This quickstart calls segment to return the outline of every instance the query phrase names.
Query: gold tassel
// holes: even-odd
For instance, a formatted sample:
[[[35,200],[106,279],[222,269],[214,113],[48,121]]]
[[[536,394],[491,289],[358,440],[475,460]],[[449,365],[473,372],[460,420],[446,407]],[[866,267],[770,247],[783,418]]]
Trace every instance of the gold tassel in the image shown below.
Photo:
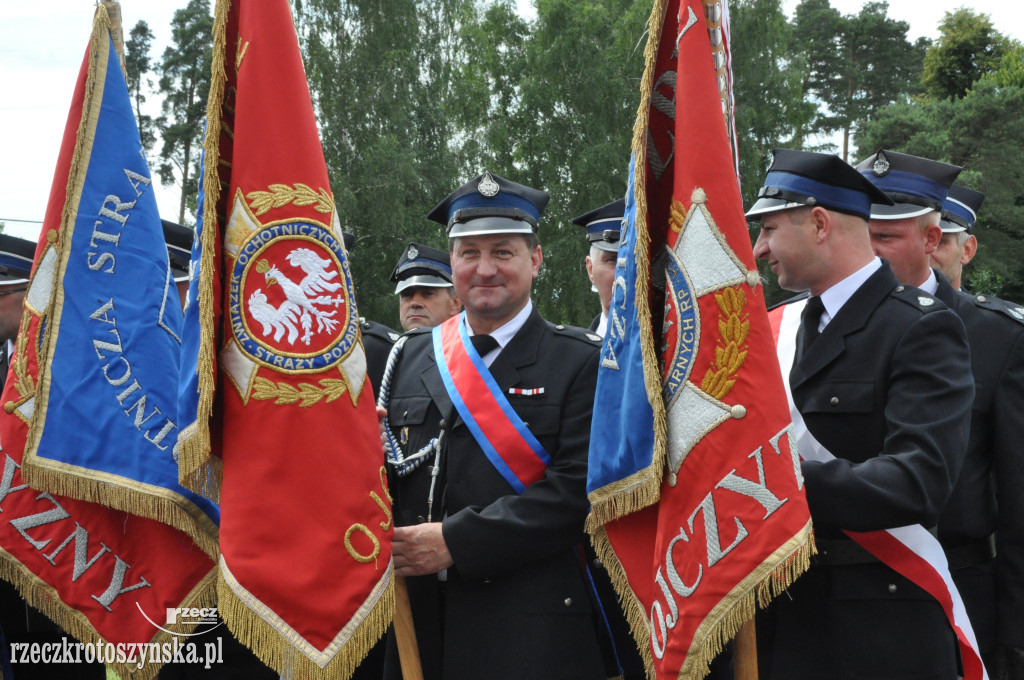
[[[218,169],[220,158],[220,137],[223,128],[222,111],[227,77],[225,56],[227,52],[226,28],[230,0],[217,0],[213,36],[211,81],[207,109],[207,127],[204,145],[204,174],[202,178],[204,193],[203,227],[197,303],[199,307],[201,337],[197,360],[199,395],[196,422],[182,431],[179,437],[179,480],[182,485],[218,503],[223,472],[221,460],[212,454],[210,426],[215,388],[214,362],[216,333],[213,300],[215,294],[213,277],[214,259],[220,227],[217,212],[221,191]]]
[[[344,647],[322,667],[296,649],[284,632],[276,628],[238,597],[221,572],[217,586],[219,612],[234,636],[257,655],[262,661],[287,679],[304,680],[328,680],[336,678],[348,678],[386,631],[394,616],[394,592],[393,573],[381,597],[360,623]]]

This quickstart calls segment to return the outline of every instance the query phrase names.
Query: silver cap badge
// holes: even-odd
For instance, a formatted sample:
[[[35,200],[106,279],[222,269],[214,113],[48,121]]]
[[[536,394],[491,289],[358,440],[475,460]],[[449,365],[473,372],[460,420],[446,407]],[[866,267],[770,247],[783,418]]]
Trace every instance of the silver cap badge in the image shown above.
[[[478,184],[477,191],[482,195],[489,198],[498,194],[500,190],[498,183],[493,179],[489,172],[485,172],[483,176]]]

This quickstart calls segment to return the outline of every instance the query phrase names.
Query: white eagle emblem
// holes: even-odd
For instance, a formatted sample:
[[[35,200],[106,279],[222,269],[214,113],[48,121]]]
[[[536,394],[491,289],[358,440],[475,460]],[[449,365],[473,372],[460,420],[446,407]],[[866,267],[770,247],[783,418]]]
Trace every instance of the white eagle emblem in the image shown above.
[[[274,341],[280,341],[286,330],[288,344],[292,345],[299,336],[297,324],[303,331],[301,339],[308,347],[313,337],[312,322],[315,317],[317,324],[316,334],[326,330],[331,333],[340,322],[332,318],[338,311],[322,311],[315,306],[321,305],[338,307],[346,302],[343,295],[332,297],[319,293],[331,293],[342,287],[342,283],[330,281],[338,276],[337,271],[327,271],[332,260],[320,258],[315,251],[305,248],[295,248],[286,257],[288,263],[301,269],[307,275],[298,283],[293,282],[275,265],[271,265],[265,258],[257,263],[256,271],[264,275],[267,286],[280,285],[287,299],[277,307],[269,303],[266,295],[259,287],[249,296],[248,307],[250,313],[263,327],[262,334],[267,337],[272,331]]]

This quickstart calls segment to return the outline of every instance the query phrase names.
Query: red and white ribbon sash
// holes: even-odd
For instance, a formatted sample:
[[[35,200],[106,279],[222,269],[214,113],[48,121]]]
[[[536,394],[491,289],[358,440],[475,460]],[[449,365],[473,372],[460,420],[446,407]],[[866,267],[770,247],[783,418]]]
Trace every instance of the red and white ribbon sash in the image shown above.
[[[920,525],[913,525],[884,530],[865,532],[845,531],[848,536],[888,566],[926,591],[938,601],[958,638],[963,662],[965,680],[989,680],[980,656],[976,639],[962,600],[950,574],[945,554],[937,538]],[[801,300],[772,311],[769,315],[776,342],[777,353],[796,437],[796,442],[799,454],[805,460],[827,461],[836,458],[811,433],[794,403],[789,383],[789,375],[795,355],[796,335],[806,300]]]

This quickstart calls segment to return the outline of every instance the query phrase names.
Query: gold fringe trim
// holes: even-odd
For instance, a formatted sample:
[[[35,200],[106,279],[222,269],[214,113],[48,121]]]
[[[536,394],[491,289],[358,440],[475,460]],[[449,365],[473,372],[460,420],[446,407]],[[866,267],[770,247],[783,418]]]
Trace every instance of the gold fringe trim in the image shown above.
[[[178,504],[173,498],[156,496],[141,484],[139,489],[126,488],[115,475],[108,481],[77,476],[75,467],[38,457],[36,452],[47,416],[51,376],[49,363],[57,338],[64,298],[60,283],[65,275],[69,251],[57,247],[57,263],[53,270],[50,299],[42,313],[51,315],[38,350],[38,402],[29,426],[22,470],[25,481],[37,489],[108,506],[169,524],[182,530],[215,562],[218,554],[215,524],[197,508],[194,515]],[[104,69],[111,55],[109,51],[110,22],[106,7],[101,4],[96,8],[89,48],[89,63],[80,119],[68,179],[60,224],[54,238],[47,237],[54,247],[71,241],[82,188],[83,158],[90,154],[94,138],[102,92],[97,83],[100,69]],[[27,361],[28,328],[32,313],[26,308],[22,320],[23,340],[20,336],[18,363]]]
[[[220,572],[217,585],[219,613],[235,637],[269,666],[288,680],[330,680],[350,677],[372,648],[383,636],[393,619],[395,603],[393,573],[391,579],[377,603],[361,622],[345,644],[323,668],[296,648],[283,631],[277,629],[256,611],[248,606],[234,591]]]
[[[23,599],[31,606],[39,610],[70,636],[82,642],[96,644],[109,644],[95,629],[84,614],[64,603],[55,588],[33,574],[11,554],[0,549],[0,578],[13,584]],[[213,567],[178,606],[190,608],[213,607],[216,603],[216,580],[217,568]],[[134,664],[113,663],[108,665],[124,680],[154,680],[164,664],[160,662],[149,663],[147,658],[147,663],[140,669]],[[172,634],[155,628],[155,635],[146,642],[159,644],[172,640]],[[177,632],[191,632],[180,624],[165,624],[168,629]]]
[[[704,678],[708,673],[711,662],[720,654],[725,644],[735,636],[744,623],[754,618],[757,608],[766,608],[772,600],[791,586],[796,579],[810,568],[810,557],[817,553],[811,522],[809,521],[800,531],[770,556],[714,608],[695,632],[692,645],[678,674],[680,678]],[[656,673],[650,642],[650,631],[647,611],[631,589],[623,567],[610,543],[605,529],[601,527],[592,534],[591,541],[597,555],[607,570],[618,597],[620,604],[644,663],[647,677],[654,680]]]
[[[810,568],[810,559],[816,552],[811,522],[809,521],[800,531],[770,556],[713,609],[695,633],[692,645],[679,672],[680,677],[704,678],[709,672],[711,663],[745,623],[753,619],[758,608],[766,608],[774,598],[791,586],[796,579]]]
[[[110,481],[78,476],[65,470],[46,467],[47,460],[34,455],[22,465],[22,478],[34,489],[106,506],[167,524],[183,532],[208,556],[216,563],[219,557],[217,525],[197,507],[193,506],[192,512],[188,508],[188,503],[184,498],[169,490],[159,496],[160,487],[132,488],[121,485],[120,478],[114,476]]]
[[[204,193],[203,229],[197,302],[199,306],[200,328],[201,337],[197,360],[199,398],[195,424],[185,428],[179,436],[178,458],[179,462],[179,480],[182,485],[218,503],[223,473],[221,460],[211,453],[210,419],[212,414],[216,378],[214,371],[216,332],[212,297],[220,292],[215,290],[213,276],[220,226],[216,210],[222,194],[218,169],[220,164],[220,137],[223,125],[222,109],[227,78],[225,56],[227,52],[226,28],[230,0],[217,0],[213,37],[211,81],[207,106],[207,127],[204,145],[204,174],[202,178]]]
[[[99,107],[102,101],[95,101],[97,76],[100,61],[106,62],[110,36],[110,21],[106,8],[98,3],[95,11],[88,52],[88,64],[80,118],[76,132],[73,154],[69,164],[64,203],[57,229],[51,229],[46,235],[47,242],[55,248],[58,261],[51,272],[50,295],[44,310],[33,310],[42,318],[54,311],[56,298],[63,298],[58,283],[66,265],[67,253],[61,251],[61,237],[68,234],[69,226],[74,224],[80,199],[82,163],[86,148],[92,148],[95,120],[93,109]],[[33,391],[35,396],[47,395],[49,390],[49,375],[32,375],[28,368],[28,332],[33,314],[26,297],[17,344],[15,372],[18,377],[18,387],[23,398]],[[59,313],[48,319],[42,341],[37,346],[37,367],[46,366],[54,331],[60,325]],[[28,427],[25,451],[33,451],[41,433],[43,419],[41,412],[45,407],[45,397],[43,404],[37,404]],[[40,260],[34,263],[30,286],[34,284]]]
[[[641,85],[641,99],[633,132],[632,151],[634,162],[634,198],[636,206],[636,243],[634,253],[638,272],[635,295],[646,391],[653,413],[654,444],[651,464],[630,477],[631,482],[620,489],[618,483],[608,492],[608,486],[591,496],[591,512],[587,519],[587,530],[593,533],[600,525],[658,502],[666,463],[667,437],[667,425],[657,351],[652,333],[650,302],[650,238],[646,197],[646,146],[651,94],[654,88],[654,80],[659,40],[654,36],[660,36],[667,7],[667,0],[655,0],[649,22],[648,40],[645,50],[645,70]]]
[[[618,597],[618,600],[644,664],[647,677],[654,680],[656,676],[652,652],[650,646],[650,632],[647,612],[631,588],[623,567],[610,543],[604,526],[595,529],[591,535],[591,542],[596,554],[606,569]]]

